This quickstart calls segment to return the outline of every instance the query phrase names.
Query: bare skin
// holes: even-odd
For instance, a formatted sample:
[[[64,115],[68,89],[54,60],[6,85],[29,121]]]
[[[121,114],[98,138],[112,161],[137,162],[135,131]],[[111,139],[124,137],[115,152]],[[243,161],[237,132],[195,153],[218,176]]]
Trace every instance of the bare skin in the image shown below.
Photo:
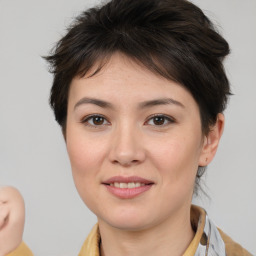
[[[215,155],[224,125],[224,117],[220,113],[215,126],[211,127],[211,131],[207,136],[202,133],[199,109],[197,104],[191,94],[179,84],[154,74],[125,56],[115,53],[109,63],[97,74],[91,77],[87,76],[74,78],[71,84],[68,102],[67,128],[65,136],[75,184],[82,199],[85,203],[97,216],[101,235],[101,256],[136,256],[145,255],[149,256],[162,255],[179,256],[183,254],[194,236],[190,221],[190,208],[193,192],[194,182],[198,167],[208,165]],[[134,179],[133,176],[152,181],[147,190],[131,198],[119,195],[120,190],[113,188],[113,184],[106,184],[109,179]],[[121,189],[121,180],[119,184]]]
[[[24,227],[25,214],[24,201],[21,195],[18,190],[12,187],[0,187],[0,256],[6,255],[16,249],[20,245],[22,238]]]

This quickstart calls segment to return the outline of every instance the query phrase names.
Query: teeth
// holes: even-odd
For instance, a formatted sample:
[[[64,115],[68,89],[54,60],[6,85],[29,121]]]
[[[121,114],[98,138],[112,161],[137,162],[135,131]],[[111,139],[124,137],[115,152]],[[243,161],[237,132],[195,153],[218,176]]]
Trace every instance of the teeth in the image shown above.
[[[133,183],[128,183],[128,188],[134,188],[135,187],[135,183],[131,182]]]
[[[127,188],[128,186],[128,184],[126,183],[120,183],[120,188]]]
[[[120,183],[115,182],[114,185],[114,187],[120,188]]]
[[[135,183],[135,187],[139,187],[141,184],[137,182]]]
[[[143,183],[135,182],[137,183],[132,182],[128,183],[122,183],[114,182],[116,183],[111,183],[110,186],[113,186],[117,188],[132,188],[144,186],[146,185]]]

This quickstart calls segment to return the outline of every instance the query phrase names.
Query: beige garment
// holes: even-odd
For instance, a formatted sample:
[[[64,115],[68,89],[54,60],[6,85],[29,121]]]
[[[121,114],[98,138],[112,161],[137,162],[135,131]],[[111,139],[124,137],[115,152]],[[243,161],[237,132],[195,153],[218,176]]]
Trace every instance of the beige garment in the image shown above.
[[[191,210],[191,225],[195,231],[195,235],[189,246],[183,255],[184,256],[195,256],[196,251],[200,243],[205,245],[206,241],[204,235],[204,229],[206,217],[206,214],[205,210],[197,206],[192,205]],[[78,256],[100,256],[100,251],[99,247],[100,243],[100,236],[98,224],[96,224],[91,231],[84,243]],[[222,231],[218,229],[221,236],[225,244],[226,252],[226,256],[254,256],[251,254],[235,242]],[[23,242],[16,250],[6,256],[34,256],[30,250]]]
[[[18,248],[17,248],[12,252],[5,256],[33,256],[33,253],[31,251],[23,241],[19,246]]]
[[[205,243],[204,230],[206,215],[205,210],[197,206],[191,205],[191,225],[195,231],[195,235],[189,246],[183,255],[184,256],[194,256],[199,245],[199,243],[203,244]],[[79,256],[100,256],[100,251],[99,247],[100,243],[100,236],[98,224],[96,224],[88,236],[83,245],[79,254]],[[226,256],[254,256],[244,249],[238,244],[236,243],[222,231],[219,229],[220,234],[225,244],[226,252]]]

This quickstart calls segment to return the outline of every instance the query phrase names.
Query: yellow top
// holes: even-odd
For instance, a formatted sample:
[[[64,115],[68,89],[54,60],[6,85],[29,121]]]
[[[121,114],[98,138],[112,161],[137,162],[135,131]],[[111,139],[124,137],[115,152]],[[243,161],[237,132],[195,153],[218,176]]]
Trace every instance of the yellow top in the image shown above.
[[[201,208],[197,206],[192,205],[191,210],[191,224],[196,233],[193,239],[183,255],[184,256],[194,256],[198,248],[199,244],[207,244],[207,239],[204,235],[204,229],[206,221],[206,212]],[[100,256],[100,239],[101,241],[98,224],[96,224],[91,231],[84,243],[78,256]],[[222,231],[218,229],[222,239],[224,241],[225,245],[226,256],[254,256],[247,251],[238,244],[236,243]],[[16,250],[6,256],[34,256],[30,250],[23,241],[20,246]]]
[[[192,226],[196,233],[193,239],[183,255],[184,256],[194,256],[200,243],[201,244],[207,244],[207,239],[204,235],[204,230],[206,218],[206,214],[205,210],[197,206],[193,205],[191,207],[191,222]],[[100,251],[99,247],[100,241],[100,236],[98,224],[96,224],[88,236],[83,245],[79,254],[79,256],[100,256]],[[218,229],[221,236],[225,244],[226,256],[254,256],[251,254],[235,242],[222,231]]]
[[[194,256],[195,254],[201,239],[204,231],[205,222],[206,212],[201,208],[197,206],[193,205],[191,207],[191,220],[192,228],[193,226],[196,230],[196,233],[194,237],[189,246],[183,255],[184,256]]]
[[[196,227],[197,228],[196,233],[192,241],[187,249],[183,255],[184,256],[194,256],[198,246],[203,233],[205,222],[205,218],[206,214],[204,210],[202,208],[192,205],[191,210],[191,220],[192,226]],[[79,254],[79,256],[100,256],[99,246],[100,240],[100,235],[98,225],[97,223],[93,228],[83,245],[81,250]]]
[[[33,256],[33,253],[31,251],[23,241],[19,246],[19,247],[15,249],[16,250],[12,252],[5,256]]]

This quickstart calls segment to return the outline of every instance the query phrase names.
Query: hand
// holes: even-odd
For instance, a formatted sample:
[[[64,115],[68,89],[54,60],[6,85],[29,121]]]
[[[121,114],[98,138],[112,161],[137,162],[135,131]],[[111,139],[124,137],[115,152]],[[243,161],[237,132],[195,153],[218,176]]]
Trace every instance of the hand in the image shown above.
[[[17,248],[21,242],[24,228],[25,214],[24,200],[18,190],[12,187],[0,187],[0,256],[4,256]]]

